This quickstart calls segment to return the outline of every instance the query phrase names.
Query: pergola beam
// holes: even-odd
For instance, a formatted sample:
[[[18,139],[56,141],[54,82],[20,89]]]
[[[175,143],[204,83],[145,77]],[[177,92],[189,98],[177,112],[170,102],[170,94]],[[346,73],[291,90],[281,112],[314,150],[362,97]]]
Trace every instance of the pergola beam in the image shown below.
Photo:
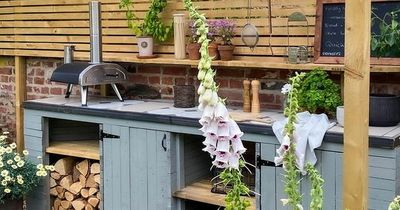
[[[370,62],[371,12],[371,0],[345,0],[345,58],[344,93],[344,105],[345,109],[343,174],[343,209],[354,210],[368,210],[368,151],[369,143],[368,139],[369,105]]]

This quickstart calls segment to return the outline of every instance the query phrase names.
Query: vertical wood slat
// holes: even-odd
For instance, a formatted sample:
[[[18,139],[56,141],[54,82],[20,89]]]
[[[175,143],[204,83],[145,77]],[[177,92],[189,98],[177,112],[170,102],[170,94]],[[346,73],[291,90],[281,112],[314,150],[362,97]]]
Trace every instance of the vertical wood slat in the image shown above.
[[[368,209],[368,150],[369,143],[368,139],[369,101],[370,48],[371,7],[371,0],[345,0],[345,73],[344,90],[345,96],[344,100],[345,112],[344,144],[343,175],[343,209],[353,209],[364,210]]]
[[[24,148],[24,118],[22,104],[26,99],[26,62],[24,57],[16,56],[15,59],[15,80],[16,102],[15,106],[16,112],[16,134],[17,150],[21,153]]]

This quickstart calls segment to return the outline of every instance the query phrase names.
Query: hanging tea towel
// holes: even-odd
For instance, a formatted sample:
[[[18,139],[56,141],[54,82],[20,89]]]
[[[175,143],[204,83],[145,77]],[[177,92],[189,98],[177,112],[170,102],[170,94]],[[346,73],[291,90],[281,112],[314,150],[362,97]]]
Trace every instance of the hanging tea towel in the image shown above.
[[[327,130],[334,125],[334,123],[330,124],[328,117],[324,114],[311,114],[308,112],[302,112],[297,114],[297,119],[296,128],[294,134],[294,139],[296,142],[296,147],[297,165],[300,171],[305,174],[304,167],[306,163],[310,163],[314,166],[317,160],[314,150],[320,146],[321,146],[323,138]],[[284,128],[288,120],[286,119],[279,121],[275,122],[272,127],[274,133],[281,144],[280,148],[277,151],[277,157],[275,157],[275,164],[279,165],[283,164],[283,157],[284,153],[289,147],[290,139],[284,136]]]

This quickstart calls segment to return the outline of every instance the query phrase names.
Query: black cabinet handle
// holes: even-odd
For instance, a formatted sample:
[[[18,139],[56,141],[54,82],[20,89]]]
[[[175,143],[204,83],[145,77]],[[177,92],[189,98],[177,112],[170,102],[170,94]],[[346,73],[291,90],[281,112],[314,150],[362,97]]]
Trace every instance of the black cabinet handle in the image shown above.
[[[164,136],[162,140],[161,145],[165,152],[166,150],[167,152],[167,148],[165,144],[166,144],[166,134],[164,134]]]
[[[104,75],[107,77],[113,77],[118,78],[119,76],[119,74],[117,73],[113,74],[107,73]]]

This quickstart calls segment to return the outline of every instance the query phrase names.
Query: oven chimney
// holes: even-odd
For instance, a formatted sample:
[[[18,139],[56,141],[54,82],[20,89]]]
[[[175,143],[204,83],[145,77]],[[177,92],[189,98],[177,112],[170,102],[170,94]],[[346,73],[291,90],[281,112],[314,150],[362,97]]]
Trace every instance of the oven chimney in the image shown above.
[[[89,5],[90,15],[90,62],[94,64],[97,64],[102,62],[102,36],[101,15],[101,2],[97,1],[90,1]]]

